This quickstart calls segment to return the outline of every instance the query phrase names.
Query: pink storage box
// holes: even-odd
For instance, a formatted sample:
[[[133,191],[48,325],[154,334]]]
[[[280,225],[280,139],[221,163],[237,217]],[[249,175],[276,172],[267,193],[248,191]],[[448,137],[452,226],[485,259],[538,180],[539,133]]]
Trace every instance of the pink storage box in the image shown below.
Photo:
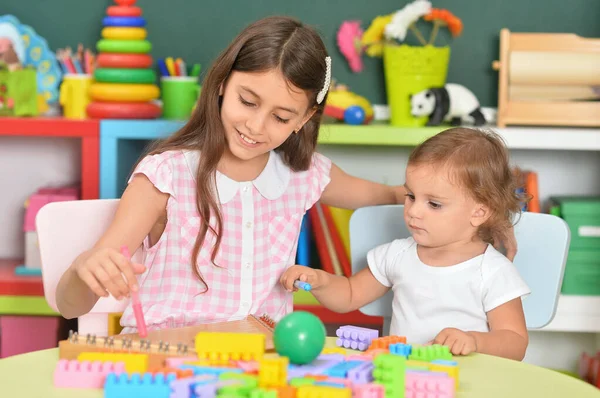
[[[55,316],[0,316],[0,358],[5,358],[11,356],[39,350],[47,349],[57,347],[60,321],[60,318]]]
[[[39,210],[45,205],[52,202],[62,201],[79,200],[79,190],[75,187],[61,187],[59,188],[41,188],[29,197],[24,219],[24,223],[23,228],[24,232],[31,232],[35,231],[35,218]]]

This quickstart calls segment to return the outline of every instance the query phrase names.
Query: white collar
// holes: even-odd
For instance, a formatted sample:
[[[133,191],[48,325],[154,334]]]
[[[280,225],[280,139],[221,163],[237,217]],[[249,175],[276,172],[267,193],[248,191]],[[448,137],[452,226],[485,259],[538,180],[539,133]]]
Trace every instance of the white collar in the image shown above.
[[[274,151],[270,151],[268,161],[265,167],[258,177],[251,182],[255,186],[262,196],[270,200],[278,199],[284,193],[288,186],[290,179],[291,172],[288,166],[284,163],[279,154]],[[251,183],[249,182],[237,182],[216,170],[216,182],[219,200],[222,205],[229,202],[236,194],[240,186]],[[200,152],[196,150],[184,150],[183,152],[190,172],[195,180],[199,160]]]

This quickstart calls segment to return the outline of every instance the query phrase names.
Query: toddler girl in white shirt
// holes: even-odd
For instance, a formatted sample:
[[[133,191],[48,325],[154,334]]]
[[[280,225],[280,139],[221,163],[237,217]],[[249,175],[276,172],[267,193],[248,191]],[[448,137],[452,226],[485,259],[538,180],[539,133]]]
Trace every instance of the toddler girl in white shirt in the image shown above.
[[[510,260],[494,248],[494,238],[512,234],[512,216],[520,211],[523,199],[517,192],[516,178],[509,165],[508,152],[498,134],[466,128],[451,128],[425,141],[411,153],[406,172],[404,219],[412,236],[381,245],[371,250],[367,256],[369,266],[348,278],[301,266],[292,266],[281,276],[281,281],[288,290],[294,290],[293,284],[296,279],[312,284],[312,292],[322,305],[336,312],[353,311],[381,297],[391,289],[394,293],[392,318],[390,334],[405,336],[411,344],[435,343],[448,346],[454,355],[464,355],[477,352],[522,360],[529,342],[521,299],[531,292]]]

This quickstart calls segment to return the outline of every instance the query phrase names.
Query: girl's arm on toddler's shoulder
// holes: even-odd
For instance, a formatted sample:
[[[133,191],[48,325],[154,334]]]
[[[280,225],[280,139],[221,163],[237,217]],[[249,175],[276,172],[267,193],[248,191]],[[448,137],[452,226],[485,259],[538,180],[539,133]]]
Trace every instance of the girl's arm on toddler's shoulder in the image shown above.
[[[325,189],[321,197],[321,202],[329,206],[351,209],[356,209],[361,207],[390,204],[403,204],[406,192],[404,186],[390,186],[359,178],[348,174],[332,163],[330,174],[331,180]]]

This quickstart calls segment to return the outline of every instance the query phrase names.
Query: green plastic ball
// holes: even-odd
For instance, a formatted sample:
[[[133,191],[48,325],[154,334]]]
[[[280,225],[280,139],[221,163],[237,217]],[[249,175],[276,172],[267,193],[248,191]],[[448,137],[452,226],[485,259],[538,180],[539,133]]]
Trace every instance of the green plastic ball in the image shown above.
[[[285,316],[276,324],[273,337],[276,352],[281,356],[288,357],[290,363],[298,365],[306,364],[311,362],[317,358],[324,348],[326,336],[326,330],[322,321],[316,316],[311,313],[303,311],[295,311]]]

